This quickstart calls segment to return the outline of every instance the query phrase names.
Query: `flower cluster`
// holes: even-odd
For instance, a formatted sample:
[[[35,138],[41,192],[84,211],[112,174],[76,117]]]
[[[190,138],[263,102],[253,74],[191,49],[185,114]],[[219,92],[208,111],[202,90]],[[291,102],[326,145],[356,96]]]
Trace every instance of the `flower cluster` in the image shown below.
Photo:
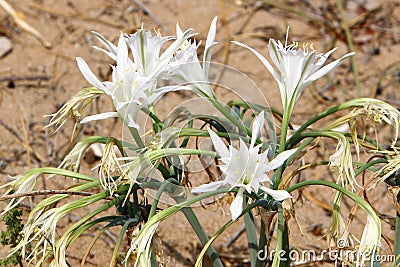
[[[107,94],[113,101],[116,112],[109,112],[95,115],[84,118],[81,123],[114,117],[120,117],[129,127],[140,128],[136,121],[139,110],[149,106],[167,92],[178,90],[190,90],[203,97],[209,98],[215,96],[208,82],[208,75],[209,63],[212,53],[211,49],[214,44],[217,19],[213,19],[207,39],[203,64],[201,65],[197,57],[197,46],[195,42],[191,43],[189,39],[194,36],[191,29],[184,32],[176,25],[177,37],[162,37],[158,31],[155,36],[150,32],[140,28],[135,34],[126,35],[121,32],[117,47],[98,33],[94,34],[106,49],[96,47],[114,60],[116,64],[112,66],[112,81],[101,82],[93,73],[87,64],[82,58],[78,57],[77,62],[79,68],[86,80],[92,85]],[[157,82],[160,77],[177,82],[176,86],[157,87]],[[174,39],[176,40],[161,53],[161,49],[165,43]],[[133,55],[134,61],[128,57],[129,49]]]
[[[233,42],[251,51],[258,57],[276,81],[280,92],[283,108],[280,144],[274,128],[269,141],[264,134],[266,119],[271,129],[273,123],[268,117],[269,108],[246,102],[232,101],[225,105],[220,103],[208,80],[212,51],[215,44],[217,18],[214,18],[209,29],[202,59],[198,55],[199,42],[195,42],[192,28],[184,31],[177,24],[175,36],[163,37],[158,30],[154,33],[140,29],[134,34],[120,34],[117,46],[98,33],[93,32],[102,47],[95,47],[113,60],[111,81],[100,81],[83,58],[77,57],[77,65],[86,81],[94,87],[84,89],[53,115],[50,125],[63,125],[69,114],[80,119],[83,109],[97,96],[106,95],[113,101],[114,111],[84,117],[79,123],[117,117],[129,128],[135,143],[112,137],[92,136],[78,142],[57,168],[40,168],[29,171],[6,185],[16,195],[3,212],[15,207],[34,190],[38,177],[44,174],[65,176],[81,182],[65,190],[48,192],[57,195],[42,200],[31,212],[23,232],[24,237],[13,252],[22,251],[24,256],[33,260],[40,254],[39,266],[54,256],[50,266],[67,266],[66,253],[68,246],[87,230],[98,223],[107,223],[102,231],[115,226],[122,226],[110,265],[114,267],[123,237],[128,232],[131,246],[127,251],[125,265],[133,262],[134,266],[154,266],[155,258],[151,251],[152,239],[160,223],[182,209],[214,262],[214,266],[223,266],[210,244],[220,234],[246,212],[256,207],[268,212],[268,219],[263,221],[261,235],[268,231],[273,215],[278,214],[276,252],[283,248],[287,214],[294,214],[287,205],[293,191],[309,185],[323,185],[336,189],[337,193],[334,203],[331,237],[348,237],[339,207],[343,195],[349,197],[367,213],[367,222],[360,242],[361,264],[367,261],[367,253],[377,253],[381,231],[379,219],[370,205],[355,193],[356,176],[361,172],[354,168],[355,163],[364,170],[377,168],[352,160],[352,145],[356,147],[356,153],[369,139],[358,143],[357,124],[359,114],[377,123],[385,122],[395,128],[397,141],[399,129],[400,113],[388,104],[378,100],[360,99],[337,106],[311,119],[294,131],[291,137],[287,138],[291,114],[301,94],[309,84],[333,70],[345,59],[355,53],[349,53],[326,65],[326,61],[335,49],[320,54],[312,45],[305,44],[302,49],[295,43],[290,44],[270,39],[268,49],[272,64],[256,50],[239,42]],[[231,220],[210,240],[190,206],[207,198],[229,192],[237,192],[230,206]],[[154,105],[165,93],[180,90],[191,91],[219,111],[219,116],[192,114],[184,108],[179,108],[164,120],[158,117]],[[191,194],[185,189],[190,183],[183,156],[210,156],[222,175],[211,182],[191,189]],[[282,174],[294,159],[308,152],[307,146],[314,140],[325,137],[337,140],[337,148],[327,161],[302,165],[287,175]],[[293,177],[307,168],[327,164],[338,176],[337,183],[322,180],[302,181],[290,187]],[[100,162],[94,169],[100,170],[97,178],[79,173],[82,160],[88,148],[94,144],[102,144],[104,148]],[[100,202],[104,202],[75,223],[61,237],[57,232],[57,224],[67,213]],[[338,119],[321,130],[313,130],[310,126],[320,119],[344,108],[352,108],[353,112]],[[140,111],[146,112],[152,121],[153,128],[148,134],[150,142],[143,140],[137,131],[140,127],[137,118]],[[385,179],[397,173],[399,159],[388,160],[379,174]],[[210,137],[213,149],[194,148],[188,140]],[[254,222],[249,223],[246,217],[249,244],[257,244],[258,240],[266,240],[266,236],[255,239]],[[164,192],[177,204],[159,211],[158,203]],[[149,212],[146,208],[148,189],[157,190]],[[351,133],[341,133],[336,126],[349,122]],[[114,216],[98,216],[112,206],[119,212]],[[174,123],[182,118],[187,122],[184,129]],[[280,256],[276,253],[272,266],[278,266]],[[35,243],[32,251],[25,251],[29,242]],[[169,80],[168,86],[160,86],[160,79]],[[140,229],[136,236],[131,236],[134,228]],[[203,124],[202,128],[196,128],[195,120]],[[70,200],[70,195],[77,195],[82,198]],[[375,164],[381,164],[385,159],[379,159]],[[251,265],[259,265],[252,260]]]
[[[214,147],[220,156],[220,160],[226,165],[218,166],[226,176],[224,180],[203,185],[191,190],[194,193],[213,191],[223,186],[240,187],[237,195],[230,207],[232,216],[232,220],[236,220],[241,214],[243,209],[243,194],[245,189],[249,193],[254,192],[258,193],[259,189],[272,196],[276,200],[281,201],[291,197],[287,191],[283,190],[274,190],[266,187],[263,183],[267,182],[272,183],[266,173],[279,167],[295,152],[295,149],[286,151],[280,154],[269,163],[268,156],[268,150],[260,153],[261,144],[254,146],[264,124],[264,112],[261,112],[256,118],[253,124],[252,131],[252,138],[249,148],[241,138],[239,150],[230,145],[229,150],[215,132],[208,129]]]

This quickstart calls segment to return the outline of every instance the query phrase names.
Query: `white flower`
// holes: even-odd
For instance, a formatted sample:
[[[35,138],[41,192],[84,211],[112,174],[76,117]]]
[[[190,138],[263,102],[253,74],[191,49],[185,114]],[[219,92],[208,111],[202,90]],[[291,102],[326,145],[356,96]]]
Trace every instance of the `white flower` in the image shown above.
[[[303,45],[303,49],[297,49],[299,43],[295,42],[293,44],[287,45],[287,38],[284,46],[280,41],[276,42],[274,39],[270,39],[268,47],[270,56],[276,69],[272,66],[266,58],[254,49],[248,46],[238,42],[233,43],[246,48],[253,52],[261,61],[277,82],[280,90],[284,111],[291,113],[297,100],[305,88],[312,82],[323,76],[335,68],[346,58],[355,54],[354,52],[349,53],[325,66],[323,66],[328,58],[337,48],[333,49],[324,54],[317,52],[312,45],[307,44]]]
[[[148,221],[145,225],[139,232],[137,236],[132,240],[130,248],[127,253],[125,260],[125,267],[129,262],[129,258],[132,252],[136,255],[135,260],[134,266],[151,266],[151,245],[153,237],[156,231],[160,221]]]
[[[187,40],[182,33],[181,39],[180,39],[172,45],[160,56],[160,52],[163,45],[166,42],[173,39],[175,37],[162,37],[158,31],[154,37],[151,32],[142,30],[143,28],[138,30],[135,34],[130,35],[126,37],[126,41],[130,48],[136,63],[137,71],[143,76],[154,76],[153,72],[157,73],[165,68],[173,54],[179,47],[182,41]]]
[[[157,80],[159,76],[166,68],[173,54],[181,45],[185,40],[191,36],[191,29],[180,35],[164,52],[161,56],[159,55],[161,47],[165,42],[171,39],[171,37],[162,38],[158,33],[155,37],[142,29],[133,35],[126,37],[121,33],[117,47],[115,46],[97,34],[97,37],[108,50],[100,49],[116,61],[116,66],[112,66],[113,69],[111,82],[101,82],[93,73],[85,61],[81,58],[77,58],[78,66],[84,77],[90,84],[103,91],[110,96],[113,101],[116,111],[99,114],[87,117],[80,122],[85,123],[90,121],[115,117],[121,117],[129,127],[140,128],[136,121],[138,112],[141,108],[149,106],[153,103],[166,92],[179,89],[178,88],[169,86],[156,89]],[[135,58],[135,63],[128,56],[128,50],[127,41]]]
[[[200,64],[197,54],[198,45],[195,42],[185,41],[176,52],[169,64],[168,72],[165,76],[165,78],[170,79],[190,90],[202,97],[209,98],[214,98],[215,96],[208,79],[208,75],[212,53],[212,48],[216,43],[214,41],[216,33],[216,27],[217,17],[215,17],[211,24],[207,38],[202,64]],[[184,34],[177,24],[177,34],[178,38]]]
[[[15,177],[13,177],[13,181],[12,181],[1,186],[0,185],[0,189],[3,188],[9,188],[5,195],[13,190],[14,192],[13,193],[17,195],[22,194],[20,195],[31,193],[34,188],[36,184],[37,178],[41,173],[36,171],[35,169],[28,171],[23,175],[19,175]],[[0,214],[1,215],[3,215],[9,211],[14,208],[24,200],[27,197],[23,196],[22,197],[16,198],[11,199],[10,201]]]
[[[224,180],[203,185],[191,190],[194,193],[206,192],[215,190],[220,187],[227,186],[232,188],[239,187],[237,195],[230,207],[232,215],[232,220],[236,220],[240,215],[243,209],[243,193],[245,189],[249,193],[253,192],[257,193],[260,189],[274,198],[279,201],[292,197],[286,190],[273,190],[263,185],[264,182],[271,182],[266,173],[279,167],[296,151],[294,150],[284,151],[271,161],[268,161],[268,151],[259,154],[261,145],[254,146],[258,136],[264,124],[264,112],[261,112],[256,118],[252,127],[252,138],[249,148],[243,140],[239,139],[240,145],[239,151],[230,145],[229,151],[221,139],[212,131],[208,129],[211,139],[215,149],[221,157],[220,159],[225,165],[219,167],[226,176]]]
[[[329,165],[331,170],[336,172],[338,176],[338,183],[340,182],[342,186],[347,187],[348,184],[352,188],[350,189],[355,190],[354,183],[357,184],[355,177],[350,143],[341,133],[338,137],[338,144],[335,153],[329,157]]]
[[[379,218],[376,216],[371,216],[371,214],[367,214],[367,222],[364,229],[361,240],[359,248],[359,255],[362,257],[357,259],[357,266],[366,266],[365,263],[366,261],[370,262],[371,266],[373,265],[375,253],[377,253],[379,249],[380,244],[381,232],[381,226],[379,222]]]

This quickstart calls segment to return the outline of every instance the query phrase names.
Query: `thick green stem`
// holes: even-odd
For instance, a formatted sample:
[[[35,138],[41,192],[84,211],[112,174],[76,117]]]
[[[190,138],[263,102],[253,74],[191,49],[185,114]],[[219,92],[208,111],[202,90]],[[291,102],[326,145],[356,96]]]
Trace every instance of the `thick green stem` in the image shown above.
[[[248,136],[251,136],[252,134],[251,130],[246,126],[244,125],[242,121],[237,118],[234,117],[220,102],[216,99],[212,99],[210,98],[209,100],[215,107],[219,111],[231,122],[241,130],[245,132]]]
[[[162,183],[154,198],[148,218],[149,219],[154,216],[154,215],[156,212],[157,206],[159,202],[159,198],[160,199],[162,194],[166,188],[171,182],[173,179],[169,178],[171,179],[168,179],[163,182]]]
[[[280,140],[279,153],[283,152],[285,150],[286,146],[286,141],[287,133],[289,125],[290,117],[291,112],[290,109],[286,109],[284,112],[283,116],[281,133]],[[283,172],[285,167],[282,164],[277,170],[274,177],[273,186],[274,189],[277,189],[282,179]]]
[[[290,117],[290,110],[285,110],[283,116],[282,127],[281,131],[280,142],[279,153],[283,152],[285,149],[287,133],[289,125]]]
[[[285,260],[282,260],[280,264],[280,267],[290,267],[290,260],[289,256],[290,254],[289,235],[289,231],[288,227],[287,222],[288,221],[284,220],[283,230],[282,237],[282,251],[285,251]]]
[[[258,246],[257,241],[256,229],[254,221],[254,218],[251,211],[247,212],[249,213],[244,214],[244,216],[246,231],[248,243],[248,247],[250,256],[250,261],[251,267],[255,267],[256,265],[258,253],[258,251],[262,248]],[[247,197],[244,198],[247,204]]]
[[[145,146],[145,144],[143,142],[137,129],[133,127],[129,127],[130,133],[131,131],[132,136],[134,139],[139,148],[144,148]]]
[[[182,209],[182,211],[201,242],[202,246],[204,246],[208,243],[209,239],[209,237],[200,223],[197,217],[194,213],[192,209],[189,207],[187,207]],[[207,250],[207,253],[214,267],[224,267],[224,266],[215,249],[214,246],[210,245]],[[175,197],[174,199],[178,204],[184,201],[184,198],[180,197]]]
[[[285,225],[284,218],[282,204],[280,203],[278,203],[278,229],[276,241],[276,250],[275,248],[276,253],[275,253],[272,265],[272,267],[276,267],[280,266],[281,259],[280,257],[282,249],[283,236],[284,228],[284,223]]]
[[[261,220],[260,227],[259,247],[260,250],[264,250],[264,256],[267,255],[268,255],[269,246],[268,241],[268,239],[266,235],[266,226],[263,220]],[[257,258],[256,267],[261,267],[265,266],[265,262],[261,261],[263,260],[259,258],[259,254],[257,252]]]

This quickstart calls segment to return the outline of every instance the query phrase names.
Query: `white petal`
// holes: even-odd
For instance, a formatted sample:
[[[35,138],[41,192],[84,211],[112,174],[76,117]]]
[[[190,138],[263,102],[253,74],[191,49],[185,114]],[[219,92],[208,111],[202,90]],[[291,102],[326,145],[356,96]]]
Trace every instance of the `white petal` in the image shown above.
[[[78,67],[84,77],[90,84],[99,89],[104,90],[106,91],[105,87],[97,77],[96,77],[87,64],[82,58],[78,57],[76,59]]]
[[[207,131],[208,131],[213,144],[216,151],[222,158],[229,158],[229,151],[224,143],[220,137],[213,131],[208,128],[207,127]]]
[[[209,30],[205,46],[205,48],[203,60],[203,69],[205,73],[205,77],[208,77],[208,72],[210,64],[211,56],[212,56],[212,52],[211,48],[216,44],[214,41],[216,33],[216,29],[217,17],[214,17]]]
[[[204,184],[196,188],[194,188],[190,191],[193,193],[197,193],[208,192],[216,190],[221,187],[224,183],[224,181],[218,181],[207,184]]]
[[[267,69],[273,76],[275,80],[279,83],[281,83],[281,80],[278,74],[272,66],[265,57],[258,52],[252,48],[246,45],[236,41],[233,41],[231,42],[240,46],[248,49],[256,55],[264,65]]]
[[[100,34],[94,31],[92,31],[92,32],[100,43],[109,50],[106,50],[96,46],[94,46],[92,47],[103,52],[116,62],[117,47]]]
[[[118,113],[116,112],[104,112],[106,113],[102,113],[94,115],[88,116],[84,118],[79,122],[82,124],[87,123],[92,121],[101,120],[105,119],[118,117]]]
[[[116,61],[116,55],[104,49],[97,46],[93,46],[93,48],[102,52],[108,56],[115,61]]]
[[[345,55],[341,58],[332,62],[329,64],[323,67],[319,70],[317,71],[313,74],[308,77],[304,82],[306,84],[314,81],[323,76],[335,68],[346,58],[355,54],[356,53],[352,52]]]
[[[161,57],[162,58],[166,57],[170,57],[173,53],[175,53],[177,49],[178,49],[184,44],[187,39],[193,37],[194,35],[196,35],[191,32],[194,30],[190,29],[187,30],[183,33],[179,26],[179,24],[177,24],[176,27],[177,37],[175,41],[165,50]]]
[[[257,116],[256,116],[253,122],[252,131],[252,137],[250,147],[251,148],[253,147],[256,141],[259,134],[260,134],[262,127],[263,129],[264,123],[264,111],[263,111]]]
[[[117,68],[118,68],[124,71],[128,61],[128,50],[127,45],[123,34],[121,31],[117,48]]]
[[[297,149],[290,149],[292,150],[288,150],[284,151],[281,153],[270,162],[267,164],[268,168],[268,170],[272,170],[276,169],[281,166],[284,162],[285,161],[297,151]]]
[[[177,23],[176,26],[176,33],[178,38],[182,37],[184,35],[179,25],[179,23]]]
[[[260,189],[264,191],[266,193],[274,198],[275,200],[280,201],[290,198],[292,198],[290,194],[285,190],[275,190],[268,188],[264,186],[261,186]]]
[[[92,32],[101,44],[109,50],[107,51],[109,51],[115,55],[116,55],[117,48],[114,44],[109,41],[103,36],[97,32],[96,31],[92,31]]]
[[[230,209],[232,217],[232,221],[234,221],[239,217],[242,212],[243,208],[243,193],[245,189],[246,188],[240,187],[238,192],[235,198],[231,204],[230,207]]]
[[[322,55],[321,56],[315,64],[317,66],[322,66],[328,58],[333,52],[337,50],[337,48],[334,48],[324,54]]]

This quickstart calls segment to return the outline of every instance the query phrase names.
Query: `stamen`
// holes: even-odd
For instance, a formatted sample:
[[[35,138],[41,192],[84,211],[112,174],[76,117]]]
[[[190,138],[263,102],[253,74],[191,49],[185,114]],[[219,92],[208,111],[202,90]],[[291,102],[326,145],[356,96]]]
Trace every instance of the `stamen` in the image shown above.
[[[288,35],[290,27],[290,26],[287,27],[286,38],[285,43],[285,47],[287,47],[288,39]]]

